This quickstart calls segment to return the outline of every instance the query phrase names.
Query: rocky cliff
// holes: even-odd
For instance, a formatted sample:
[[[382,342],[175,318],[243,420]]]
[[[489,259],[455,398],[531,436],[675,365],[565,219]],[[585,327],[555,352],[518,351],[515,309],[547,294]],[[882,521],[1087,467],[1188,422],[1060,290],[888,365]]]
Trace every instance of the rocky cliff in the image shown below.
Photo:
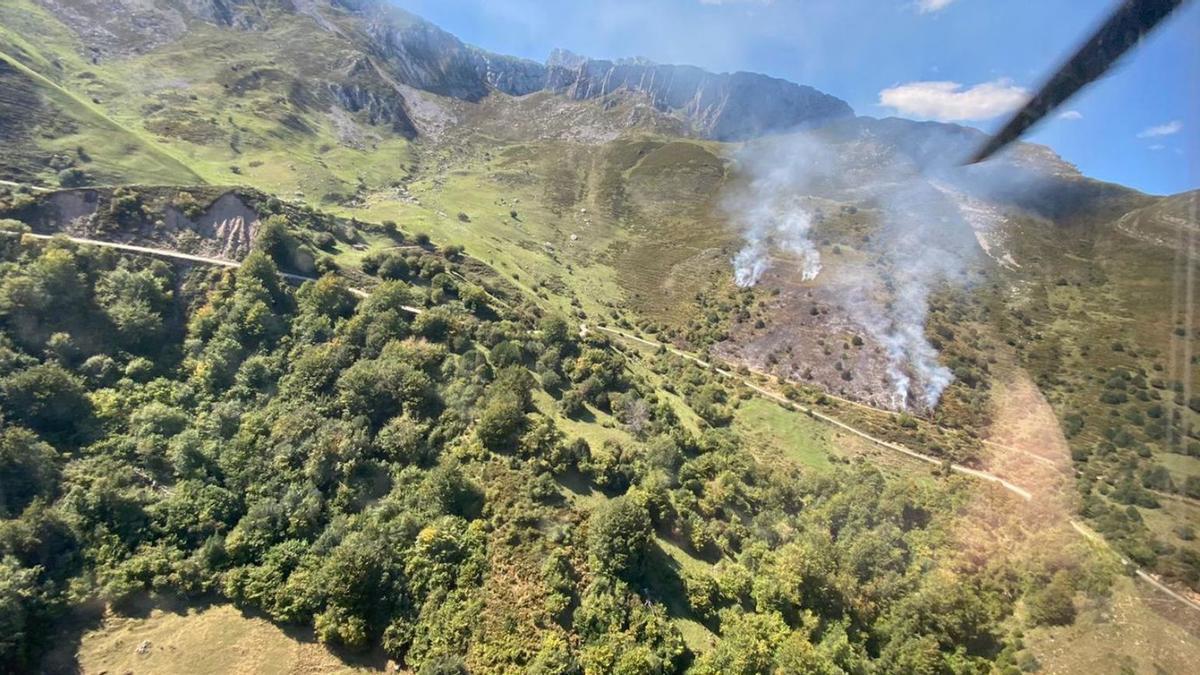
[[[600,98],[621,90],[645,94],[658,109],[683,115],[704,136],[720,140],[743,140],[771,132],[797,128],[853,116],[853,111],[844,101],[809,87],[755,73],[714,74],[695,67],[656,64],[639,59],[615,62],[589,59],[560,50],[552,54],[547,64],[546,89],[580,100]]]
[[[806,86],[754,73],[715,74],[690,66],[661,65],[642,60],[610,61],[588,59],[562,50],[555,50],[545,64],[487,52],[464,44],[452,35],[427,22],[377,0],[334,0],[336,5],[363,18],[368,47],[398,81],[422,90],[475,102],[495,91],[518,97],[545,90],[577,100],[598,99],[622,92],[645,96],[657,110],[683,117],[700,136],[721,140],[743,140],[771,132],[804,127],[854,115],[846,102]]]

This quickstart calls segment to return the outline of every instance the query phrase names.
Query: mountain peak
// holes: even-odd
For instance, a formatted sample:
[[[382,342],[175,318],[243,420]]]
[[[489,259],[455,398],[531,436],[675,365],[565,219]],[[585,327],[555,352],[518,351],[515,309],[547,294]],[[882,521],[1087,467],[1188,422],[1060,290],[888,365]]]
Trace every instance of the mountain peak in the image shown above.
[[[576,100],[596,99],[623,92],[645,95],[656,109],[684,117],[702,136],[725,141],[745,140],[766,134],[819,125],[838,119],[853,117],[853,109],[844,101],[810,87],[756,73],[713,73],[694,66],[659,64],[641,57],[613,61],[587,58],[564,49],[554,49],[548,59],[546,89]]]
[[[746,140],[763,134],[813,126],[854,115],[852,108],[842,100],[806,86],[756,73],[711,73],[695,66],[658,64],[641,57],[612,61],[585,57],[564,49],[554,49],[544,64],[471,47],[429,22],[382,8],[372,0],[339,0],[343,6],[370,17],[371,50],[381,55],[395,79],[420,89],[475,102],[495,91],[517,97],[545,90],[577,101],[602,99],[618,93],[645,97],[656,110],[684,119],[699,136],[720,140]]]

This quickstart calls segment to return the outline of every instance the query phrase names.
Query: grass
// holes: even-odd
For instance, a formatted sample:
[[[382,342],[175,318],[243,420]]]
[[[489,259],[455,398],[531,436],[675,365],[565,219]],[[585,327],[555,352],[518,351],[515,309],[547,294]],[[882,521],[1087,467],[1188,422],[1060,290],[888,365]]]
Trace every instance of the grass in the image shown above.
[[[78,148],[84,148],[91,159],[79,165],[102,182],[146,182],[188,184],[202,182],[198,175],[169,153],[109,117],[96,106],[64,89],[1,50],[0,60],[11,69],[6,77],[24,79],[33,100],[27,101],[29,118],[23,121],[30,131],[38,129],[50,115],[56,118],[58,131],[54,134],[37,132],[34,141],[41,151],[43,163],[16,167],[27,171],[39,183],[53,185],[57,183],[56,172],[44,163],[50,156],[58,154],[75,155]],[[10,119],[5,124],[21,124],[22,120]]]
[[[733,426],[747,441],[757,456],[778,455],[815,470],[825,471],[831,468],[830,456],[833,445],[829,428],[818,421],[769,401],[757,397],[745,401],[738,408]]]
[[[104,175],[114,182],[247,184],[288,198],[298,191],[316,204],[328,193],[354,194],[361,185],[380,190],[405,177],[410,160],[408,140],[388,127],[367,124],[361,115],[340,121],[312,101],[294,102],[292,84],[308,77],[327,77],[336,72],[341,40],[305,21],[280,21],[251,41],[243,33],[196,22],[180,37],[142,55],[85,60],[87,48],[43,9],[28,0],[17,0],[0,15],[0,50],[17,53],[53,99],[71,114],[97,116],[106,122],[81,124],[82,136],[55,140],[72,148],[81,144],[96,158],[122,158],[130,152],[107,145],[120,139],[130,147],[145,148],[165,166],[138,167],[130,160]],[[43,38],[36,46],[20,35],[37,35]],[[185,176],[176,170],[186,165]],[[322,92],[307,91],[309,98]]]
[[[124,617],[108,614],[98,626],[85,631],[79,638],[78,651],[73,654],[51,653],[46,662],[48,672],[125,673],[197,674],[240,673],[262,675],[294,673],[343,674],[377,672],[382,664],[379,659],[347,662],[344,656],[334,653],[315,641],[309,631],[284,629],[264,619],[245,615],[230,605],[214,605],[201,608],[154,608],[139,616]]]
[[[1174,480],[1178,483],[1182,483],[1183,480],[1190,476],[1200,476],[1200,458],[1182,455],[1174,453],[1162,453],[1156,457],[1156,460],[1167,468],[1171,473]]]
[[[1086,604],[1073,625],[1061,628],[1038,628],[1026,632],[1025,643],[1041,667],[1039,673],[1133,673],[1151,675],[1195,672],[1194,654],[1200,653],[1200,629],[1194,617],[1173,615],[1173,610],[1156,591],[1127,578],[1118,578],[1111,600]]]

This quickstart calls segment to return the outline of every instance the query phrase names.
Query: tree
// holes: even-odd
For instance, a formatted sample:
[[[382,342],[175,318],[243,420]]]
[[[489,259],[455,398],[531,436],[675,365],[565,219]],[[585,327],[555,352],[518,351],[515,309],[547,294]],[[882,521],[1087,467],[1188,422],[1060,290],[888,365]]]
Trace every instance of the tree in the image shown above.
[[[164,330],[163,313],[169,305],[172,297],[166,268],[154,268],[137,271],[124,264],[116,269],[104,275],[96,285],[96,300],[116,329],[119,342],[127,348],[137,351],[144,351],[156,345]]]
[[[491,352],[492,361],[495,366],[499,368],[520,364],[523,359],[523,355],[521,345],[515,341],[509,340],[496,345]]]
[[[718,586],[716,581],[712,576],[702,572],[687,573],[683,578],[689,607],[699,617],[703,619],[709,619],[715,616],[718,593]]]
[[[386,280],[398,280],[407,278],[411,272],[408,264],[404,257],[396,253],[387,253],[378,264],[377,270],[380,277]]]
[[[61,187],[68,188],[79,187],[87,184],[91,182],[91,177],[83,170],[75,167],[71,167],[62,170],[58,174],[58,180]]]
[[[297,294],[298,309],[302,312],[309,312],[332,319],[348,318],[352,314],[357,302],[344,281],[333,275],[326,275],[315,281],[304,282]]]
[[[734,608],[723,613],[721,623],[721,639],[715,649],[697,662],[695,672],[701,675],[731,674],[751,675],[770,672],[775,661],[775,651],[788,635],[788,628],[781,616],[775,613],[745,613]]]
[[[7,672],[27,672],[33,667],[34,645],[48,628],[48,607],[37,580],[37,570],[23,567],[14,557],[6,555],[0,560],[0,670]]]
[[[810,642],[804,631],[797,630],[791,633],[780,645],[775,656],[776,671],[781,675],[843,675],[848,671],[842,668],[826,653]]]
[[[52,439],[67,442],[78,440],[91,415],[91,406],[81,381],[58,365],[46,364],[31,367],[11,375],[0,382],[0,400],[16,421]]]
[[[1076,614],[1073,598],[1075,593],[1069,576],[1066,571],[1060,571],[1055,573],[1050,582],[1043,588],[1035,591],[1028,598],[1028,607],[1030,622],[1035,625],[1052,625],[1057,626],[1068,625],[1074,622]]]
[[[467,283],[460,283],[458,289],[459,298],[463,305],[474,312],[477,312],[487,306],[488,298],[487,292],[481,287],[475,284]]]
[[[59,479],[58,454],[52,447],[38,439],[33,433],[19,427],[9,426],[0,431],[0,518],[16,518],[36,498],[48,499],[54,495]]]
[[[549,316],[539,321],[539,329],[541,332],[541,339],[544,344],[551,345],[562,345],[567,343],[572,336],[568,323],[560,317],[556,316]]]
[[[428,448],[426,440],[430,425],[419,421],[409,412],[399,417],[392,418],[380,431],[377,437],[377,443],[389,459],[404,464],[420,464],[427,459]]]
[[[382,355],[379,359],[358,361],[342,372],[337,381],[337,387],[343,409],[348,415],[365,417],[378,426],[401,411],[420,415],[424,411],[432,396],[432,382],[428,375],[403,360]]]
[[[261,222],[254,243],[255,250],[264,252],[272,261],[281,266],[287,265],[291,258],[291,253],[294,243],[287,229],[287,220],[284,216],[274,215]]]
[[[559,402],[559,408],[562,414],[569,418],[578,418],[585,410],[585,400],[582,394],[576,389],[572,388],[564,392]]]
[[[588,543],[589,560],[594,573],[627,580],[635,580],[640,577],[651,534],[651,523],[645,507],[636,500],[626,497],[618,497],[595,510],[589,520]]]
[[[517,437],[524,426],[524,407],[518,397],[507,392],[497,395],[492,395],[482,410],[476,423],[476,434],[485,448],[497,452],[510,451],[516,449]]]
[[[520,443],[520,452],[523,457],[540,459],[553,473],[562,473],[569,469],[571,464],[568,451],[563,441],[564,437],[557,427],[552,418],[539,415],[522,437]]]

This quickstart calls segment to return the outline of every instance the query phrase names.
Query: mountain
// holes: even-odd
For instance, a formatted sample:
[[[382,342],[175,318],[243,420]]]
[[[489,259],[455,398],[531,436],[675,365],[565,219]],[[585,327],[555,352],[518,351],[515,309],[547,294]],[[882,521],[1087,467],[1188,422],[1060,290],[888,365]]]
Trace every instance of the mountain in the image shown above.
[[[545,64],[494,54],[464,44],[454,36],[384,0],[281,1],[277,0],[167,0],[149,4],[135,0],[46,0],[41,4],[77,33],[81,48],[95,60],[143,53],[185,36],[196,22],[241,32],[246,40],[299,16],[312,23],[312,28],[344,37],[338,61],[353,63],[348,74],[357,79],[374,64],[381,70],[374,76],[427,92],[476,103],[493,91],[520,97],[544,90],[580,100],[602,99],[618,91],[642,95],[658,110],[683,117],[701,136],[722,140],[740,140],[771,132],[819,123],[853,114],[847,103],[808,87],[753,73],[713,74],[694,67],[661,65],[638,61],[614,63],[583,58],[556,50]],[[372,105],[368,85],[341,83],[339,102],[352,113]],[[393,109],[374,113],[406,130],[411,126],[401,118],[402,102]]]
[[[1200,372],[1199,318],[1187,311],[1196,193],[1160,198],[1089,178],[1046,147],[1020,143],[992,162],[967,169],[958,164],[985,140],[981,131],[958,125],[856,116],[843,101],[805,86],[750,73],[719,74],[640,60],[600,61],[557,50],[543,63],[488,53],[390,4],[375,0],[10,0],[0,5],[0,178],[52,187],[77,183],[84,188],[45,195],[0,195],[5,211],[38,229],[213,252],[237,249],[283,220],[301,273],[337,267],[344,277],[375,284],[381,258],[393,269],[409,268],[383,224],[465,251],[509,305],[661,342],[779,388],[797,400],[879,436],[1023,485],[1038,483],[1051,506],[1090,522],[1127,557],[1181,587],[1197,588],[1200,545],[1180,527],[1196,516],[1188,490],[1200,491],[1200,407],[1190,386]],[[721,393],[637,364],[666,406],[694,402],[708,413],[741,406],[746,388],[707,408]],[[122,203],[140,202],[140,215],[121,225]],[[751,439],[765,424],[739,426]]]

